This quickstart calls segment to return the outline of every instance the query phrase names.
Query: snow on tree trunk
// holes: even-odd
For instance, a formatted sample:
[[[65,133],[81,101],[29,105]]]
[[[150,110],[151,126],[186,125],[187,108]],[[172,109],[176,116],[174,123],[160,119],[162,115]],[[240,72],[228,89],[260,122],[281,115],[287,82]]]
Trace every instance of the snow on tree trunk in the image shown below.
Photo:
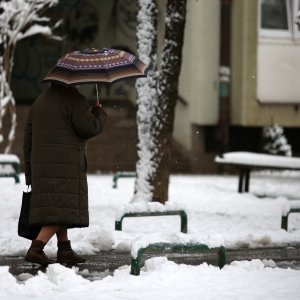
[[[0,143],[4,142],[3,129],[3,119],[6,114],[9,114],[10,118],[10,129],[7,138],[7,143],[4,152],[9,154],[15,137],[15,132],[17,123],[15,99],[11,90],[10,84],[13,66],[14,55],[16,47],[18,41],[27,37],[37,34],[43,34],[56,39],[60,38],[53,35],[51,29],[44,24],[51,20],[47,17],[41,17],[41,15],[44,11],[57,4],[59,0],[12,0],[10,1],[1,1],[0,4]]]
[[[292,156],[292,149],[290,144],[289,146],[287,139],[284,134],[284,129],[280,126],[276,124],[272,126],[263,127],[262,136],[263,151],[267,153],[277,155]]]
[[[155,112],[154,129],[156,149],[154,156],[154,161],[157,166],[151,178],[151,183],[154,187],[153,194],[153,201],[164,203],[168,200],[169,170],[172,146],[172,140],[175,112],[175,108],[178,96],[178,84],[182,59],[182,50],[184,39],[184,34],[186,10],[186,0],[180,0],[176,1],[168,0],[167,5],[167,13],[165,23],[165,36],[160,69],[157,88],[158,92],[159,105],[155,106]]]
[[[151,69],[148,73],[148,78],[138,79],[136,84],[138,109],[137,113],[138,135],[138,159],[136,167],[137,176],[135,184],[135,194],[131,202],[148,202],[152,200],[152,187],[150,184],[150,179],[156,167],[155,163],[153,159],[155,147],[152,131],[153,121],[155,111],[154,108],[158,104],[156,87],[157,83],[157,42],[156,38],[157,32],[157,24],[158,12],[156,2],[155,0],[138,0],[137,33],[138,48],[137,50],[139,58],[145,63],[151,66]]]
[[[151,74],[147,80],[142,79],[137,83],[138,91],[138,136],[139,138],[136,189],[136,193],[133,202],[138,201],[156,201],[164,204],[168,199],[169,169],[172,145],[172,137],[176,103],[178,96],[178,83],[181,66],[186,10],[186,0],[179,0],[177,1],[167,0],[167,12],[165,22],[165,36],[159,71]],[[155,57],[153,50],[157,48],[153,47],[154,40],[150,40],[143,32],[147,29],[147,23],[154,22],[152,19],[140,21],[138,17],[138,45],[144,44],[148,47],[139,47],[139,55],[141,59],[146,59],[147,55],[151,58]],[[154,1],[140,1],[141,9],[150,10],[149,2],[153,5]],[[140,88],[141,82],[143,83],[143,88]]]

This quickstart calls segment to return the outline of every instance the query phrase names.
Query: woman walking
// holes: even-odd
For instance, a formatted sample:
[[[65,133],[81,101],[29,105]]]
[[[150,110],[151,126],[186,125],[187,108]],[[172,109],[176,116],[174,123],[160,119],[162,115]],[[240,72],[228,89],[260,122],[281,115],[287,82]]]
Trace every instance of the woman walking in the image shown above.
[[[87,227],[89,223],[88,202],[88,191],[86,173],[87,166],[85,153],[86,145],[86,140],[101,133],[106,119],[106,113],[99,103],[91,108],[84,96],[79,93],[75,87],[66,87],[52,83],[45,92],[39,96],[32,106],[25,129],[24,148],[25,169],[26,185],[32,185],[32,195],[29,221],[30,225],[42,225],[41,229],[38,235],[29,248],[25,257],[25,261],[47,265],[52,262],[45,254],[43,250],[48,241],[56,234],[58,242],[57,262],[67,264],[85,263],[85,259],[74,252],[68,239],[68,229],[78,227]]]

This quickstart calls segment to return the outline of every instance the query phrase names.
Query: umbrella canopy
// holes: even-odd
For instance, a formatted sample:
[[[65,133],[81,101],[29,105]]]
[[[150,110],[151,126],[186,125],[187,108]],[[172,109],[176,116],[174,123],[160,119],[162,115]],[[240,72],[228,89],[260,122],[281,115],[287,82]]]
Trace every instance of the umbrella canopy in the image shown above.
[[[92,48],[81,51],[76,51],[66,54],[65,56],[58,60],[57,64],[52,68],[42,82],[55,82],[67,85],[72,85],[90,83],[112,83],[116,81],[133,77],[146,77],[149,69],[147,65],[142,62],[134,55],[122,50],[104,48],[100,49]]]

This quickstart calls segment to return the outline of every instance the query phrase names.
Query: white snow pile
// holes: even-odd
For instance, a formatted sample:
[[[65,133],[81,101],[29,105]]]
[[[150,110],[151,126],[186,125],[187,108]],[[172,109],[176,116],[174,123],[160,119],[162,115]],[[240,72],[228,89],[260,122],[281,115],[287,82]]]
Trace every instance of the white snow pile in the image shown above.
[[[234,262],[226,266],[221,270],[216,267],[210,266],[205,263],[199,266],[179,265],[167,260],[164,256],[147,260],[140,276],[131,276],[129,267],[125,266],[115,271],[113,276],[107,276],[101,280],[91,282],[78,275],[76,269],[69,269],[57,264],[52,265],[48,267],[46,273],[39,272],[37,276],[29,278],[21,284],[8,272],[8,267],[0,267],[0,297],[5,300],[26,299],[39,299],[50,300],[56,299],[88,300],[101,299],[105,300],[128,299],[137,299],[152,300],[153,298],[178,300],[187,299],[225,299],[241,299],[245,300],[260,299],[299,299],[299,291],[300,272],[295,270],[269,267],[272,263],[258,260]]]
[[[298,243],[300,239],[300,214],[289,214],[289,231],[282,230],[280,225],[282,214],[289,209],[299,203],[300,193],[299,179],[300,173],[295,171],[252,173],[250,193],[237,194],[238,176],[171,176],[170,181],[169,200],[166,206],[156,203],[130,203],[134,189],[134,178],[120,178],[117,189],[112,188],[112,175],[88,175],[89,195],[90,227],[81,229],[73,229],[69,232],[74,248],[85,254],[94,254],[102,250],[108,250],[112,248],[121,251],[131,251],[133,245],[140,240],[142,245],[148,242],[203,242],[215,246],[217,241],[227,247],[245,247],[274,246]],[[17,236],[17,225],[21,202],[22,193],[26,188],[24,174],[21,174],[21,184],[15,184],[13,178],[0,178],[1,193],[0,208],[3,213],[0,222],[1,230],[0,237],[0,255],[24,255],[30,242]],[[180,216],[129,217],[123,219],[123,231],[114,231],[115,223],[124,212],[160,211],[183,209],[188,215],[188,235],[180,234]],[[56,241],[54,237],[44,249],[51,256],[56,256]]]

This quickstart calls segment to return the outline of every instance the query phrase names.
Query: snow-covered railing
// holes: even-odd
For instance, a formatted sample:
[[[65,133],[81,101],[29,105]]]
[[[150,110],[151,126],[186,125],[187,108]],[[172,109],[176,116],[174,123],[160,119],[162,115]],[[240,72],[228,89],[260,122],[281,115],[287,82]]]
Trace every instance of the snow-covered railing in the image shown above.
[[[0,154],[0,177],[12,177],[14,178],[16,183],[19,183],[20,181],[19,177],[20,171],[20,160],[18,157],[18,156],[11,154]]]
[[[239,179],[238,192],[249,192],[250,177],[250,173],[251,169],[255,168],[276,169],[281,169],[300,170],[300,158],[283,156],[266,154],[247,152],[228,152],[216,157],[215,162],[220,164],[237,166],[240,170]]]
[[[119,178],[129,178],[136,177],[136,172],[124,171],[118,171],[120,172],[116,172],[113,176],[113,188],[117,188],[117,183]]]
[[[120,219],[115,221],[115,230],[121,231],[122,229],[122,223],[124,218],[133,217],[142,217],[161,216],[172,216],[176,215],[180,216],[181,222],[181,226],[180,228],[182,233],[187,233],[187,215],[185,211],[181,210],[170,210],[166,211],[160,211],[146,212],[148,211],[142,212],[128,213],[124,213]]]
[[[49,37],[56,40],[61,40],[62,38],[53,34],[53,29],[57,28],[61,23],[60,21],[50,28],[50,18],[45,15],[46,11],[59,3],[59,0],[12,0],[8,1],[0,1],[0,88],[0,143],[6,142],[4,150],[5,153],[10,153],[13,142],[15,139],[17,122],[16,105],[15,99],[10,86],[14,62],[14,55],[18,42],[23,39],[39,34]],[[10,127],[6,138],[4,137],[3,132],[4,127]],[[4,121],[7,117],[10,119],[6,126],[4,126]]]
[[[226,263],[226,250],[224,246],[222,246],[211,248],[205,244],[197,243],[153,243],[155,244],[150,244],[144,247],[139,248],[136,254],[132,256],[131,267],[131,275],[140,275],[140,270],[142,257],[145,252],[157,253],[160,255],[163,253],[176,253],[185,254],[207,252],[216,252],[217,258],[219,268],[223,268]]]
[[[288,229],[288,220],[289,214],[294,213],[300,213],[300,200],[293,200],[288,202],[288,207],[285,207],[282,213],[281,226],[281,228],[287,231]]]
[[[141,217],[162,216],[180,216],[181,224],[180,228],[182,233],[187,233],[188,221],[186,213],[181,205],[168,203],[168,202],[164,205],[160,203],[156,202],[145,202],[143,203],[135,203],[128,205],[124,205],[119,208],[116,214],[115,226],[115,230],[122,231],[122,223],[124,218],[133,217]]]

